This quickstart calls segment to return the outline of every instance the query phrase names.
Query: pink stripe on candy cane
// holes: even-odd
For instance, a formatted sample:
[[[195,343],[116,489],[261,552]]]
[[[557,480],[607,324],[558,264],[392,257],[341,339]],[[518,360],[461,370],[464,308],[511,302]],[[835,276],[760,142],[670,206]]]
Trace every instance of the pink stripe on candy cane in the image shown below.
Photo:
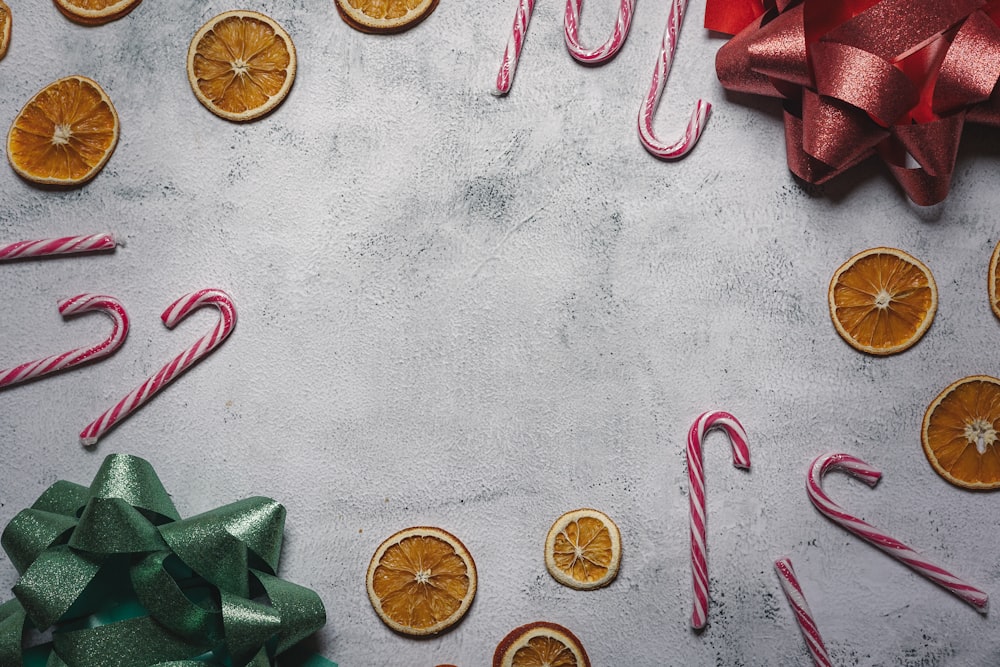
[[[988,597],[986,593],[970,585],[900,542],[871,525],[847,513],[827,496],[821,486],[823,476],[829,471],[840,470],[859,479],[869,486],[874,487],[881,477],[881,473],[860,459],[844,453],[822,455],[814,460],[807,475],[806,486],[809,497],[816,508],[829,519],[908,566],[918,573],[945,588],[984,614],[988,608]]]
[[[114,249],[117,243],[111,234],[103,233],[94,235],[23,241],[0,247],[0,261],[13,259],[99,251]]]
[[[700,629],[705,626],[707,619],[708,595],[708,580],[706,550],[706,525],[705,498],[702,444],[705,434],[710,429],[720,427],[726,432],[731,442],[734,467],[750,469],[750,454],[746,441],[746,433],[739,421],[731,414],[721,411],[702,413],[690,428],[687,443],[687,459],[689,480],[691,553],[694,603],[691,624],[693,628]]]
[[[775,567],[782,588],[789,604],[792,608],[795,617],[816,667],[831,667],[831,662],[823,641],[812,615],[811,611],[802,591],[789,558],[784,557],[775,561]]]
[[[711,107],[710,103],[699,99],[689,119],[685,133],[681,138],[669,144],[665,144],[657,138],[652,127],[654,116],[664,88],[676,48],[681,24],[686,5],[686,0],[672,0],[667,24],[649,91],[638,116],[638,125],[640,141],[648,152],[659,158],[672,159],[683,157],[694,147],[701,135]]]
[[[195,363],[218,347],[231,333],[237,318],[236,309],[229,295],[219,289],[204,289],[179,298],[162,313],[161,318],[168,328],[172,328],[194,310],[206,305],[212,305],[219,310],[220,318],[217,324],[205,335],[90,424],[80,434],[81,445],[90,446],[96,444],[101,436],[149,400],[165,386]]]
[[[614,30],[611,36],[605,43],[593,50],[586,50],[580,45],[578,31],[580,12],[583,0],[567,0],[564,18],[564,26],[565,42],[570,53],[573,58],[585,64],[600,64],[610,59],[619,51],[628,35],[634,10],[634,0],[621,0],[618,14]]]
[[[114,298],[109,296],[83,293],[62,301],[58,306],[61,316],[67,317],[88,312],[98,311],[108,316],[113,322],[112,332],[106,339],[94,346],[74,349],[64,353],[25,363],[13,368],[0,371],[0,388],[23,382],[108,356],[117,350],[125,340],[129,329],[129,319],[121,303]]]
[[[496,81],[496,93],[503,95],[507,94],[510,90],[520,54],[533,10],[535,0],[519,0],[518,8],[513,21],[513,29],[504,52],[501,64]]]

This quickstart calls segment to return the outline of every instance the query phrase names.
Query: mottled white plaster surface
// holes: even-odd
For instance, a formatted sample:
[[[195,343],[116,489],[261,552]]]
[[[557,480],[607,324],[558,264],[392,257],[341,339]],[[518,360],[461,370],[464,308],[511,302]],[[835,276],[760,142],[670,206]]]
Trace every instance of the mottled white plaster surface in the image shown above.
[[[184,516],[254,494],[268,494],[288,506],[282,576],[318,590],[330,614],[315,647],[345,667],[488,665],[497,641],[518,624],[543,619],[565,624],[582,639],[595,665],[805,665],[809,659],[771,567],[776,556],[791,556],[836,665],[997,665],[1000,661],[998,615],[985,616],[819,516],[806,499],[803,476],[811,458],[831,449],[858,454],[886,473],[874,491],[839,474],[827,479],[833,498],[994,594],[1000,594],[1000,495],[964,493],[936,476],[922,454],[918,431],[925,406],[947,384],[970,373],[1000,374],[1000,324],[988,307],[984,274],[998,235],[998,132],[967,128],[951,196],[932,211],[912,207],[878,164],[865,164],[826,188],[805,188],[786,169],[779,105],[723,92],[713,73],[714,53],[723,42],[700,28],[705,6],[692,6],[657,126],[666,137],[679,132],[697,95],[716,105],[700,145],[681,163],[660,163],[640,148],[634,127],[668,13],[665,3],[638,1],[633,31],[619,57],[600,69],[578,66],[564,50],[559,1],[539,0],[510,97],[489,95],[515,3],[444,0],[427,22],[391,38],[360,34],[343,25],[330,0],[249,1],[284,25],[298,46],[299,75],[284,105],[259,122],[241,126],[218,119],[196,103],[183,71],[189,39],[208,17],[239,6],[215,0],[147,0],[125,19],[95,29],[73,25],[46,0],[11,0],[14,38],[0,69],[0,125],[5,129],[27,98],[53,79],[79,72],[103,84],[121,116],[121,141],[103,172],[81,190],[37,190],[0,164],[0,242],[112,230],[126,243],[112,254],[0,265],[2,368],[100,338],[107,326],[99,314],[62,322],[56,300],[83,291],[116,294],[128,308],[134,327],[122,350],[101,363],[0,392],[0,519],[4,524],[59,477],[87,484],[106,453],[128,452],[151,460]],[[419,523],[442,526],[464,540],[479,564],[479,594],[463,623],[440,638],[418,641],[395,635],[378,621],[364,593],[364,572],[377,543],[396,530]],[[923,340],[904,355],[866,358],[839,340],[828,318],[828,276],[852,253],[874,245],[893,245],[917,255],[934,270],[941,294],[937,319]],[[76,443],[78,430],[208,328],[216,314],[206,308],[170,332],[159,322],[159,312],[181,294],[212,285],[233,294],[240,320],[231,339],[87,452]],[[753,471],[734,470],[724,436],[711,434],[705,447],[711,603],[708,628],[699,636],[689,630],[688,504],[683,439],[697,413],[726,408],[743,420],[750,437]],[[607,589],[581,593],[559,586],[543,569],[543,536],[559,513],[582,506],[599,507],[619,522],[626,552],[618,579]],[[581,35],[594,44],[609,30],[617,2],[587,0]],[[16,573],[0,557],[0,590],[9,590]]]

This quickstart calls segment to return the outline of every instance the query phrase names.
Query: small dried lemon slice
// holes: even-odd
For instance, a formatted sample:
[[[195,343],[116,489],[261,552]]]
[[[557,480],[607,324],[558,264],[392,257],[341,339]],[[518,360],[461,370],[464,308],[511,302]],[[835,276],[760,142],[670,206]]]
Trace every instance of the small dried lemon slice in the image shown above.
[[[477,587],[477,574],[475,564],[469,552],[459,539],[444,530],[434,527],[413,527],[398,532],[386,539],[376,550],[368,567],[366,582],[369,599],[380,619],[393,630],[407,635],[422,636],[437,634],[457,623],[467,612],[475,596]]]
[[[1000,319],[1000,272],[998,272],[998,263],[1000,263],[1000,242],[998,242],[991,256],[988,272],[988,289],[990,304],[991,308],[996,316]]]
[[[234,121],[249,121],[267,114],[280,104],[289,92],[296,74],[296,52],[289,34],[270,17],[252,11],[236,10],[223,13],[209,20],[195,35],[190,44],[187,61],[187,75],[194,94],[203,105],[219,117]]]
[[[608,585],[617,575],[622,554],[620,532],[614,522],[605,514],[597,510],[586,508],[565,513],[554,522],[548,533],[545,543],[545,560],[548,571],[559,583],[580,590],[591,590]]]
[[[139,4],[141,0],[54,0],[57,7],[66,17],[75,22],[87,25],[97,25],[113,21],[126,15]]]
[[[908,349],[920,339],[932,323],[938,303],[936,283],[928,267],[911,255],[894,248],[878,247],[863,251],[853,256],[834,273],[829,286],[828,297],[831,318],[839,335],[850,345],[860,351],[879,356],[894,354]]]
[[[922,424],[922,442],[925,453],[934,470],[952,484],[966,488],[983,490],[1000,488],[1000,398],[1000,379],[978,374],[958,380],[943,390],[927,408]]]
[[[83,184],[95,176],[103,167],[114,150],[119,136],[119,122],[117,112],[104,90],[93,80],[83,76],[70,76],[51,83],[31,98],[14,119],[7,138],[7,153],[10,164],[21,177],[38,184],[68,186]]]
[[[428,16],[437,6],[438,0],[335,0],[335,4],[343,20],[352,27],[362,32],[375,33],[391,33],[404,31],[415,25]]]
[[[0,0],[0,60],[5,56],[10,42],[12,22],[12,16],[9,6]]]
[[[590,667],[589,657],[578,638],[566,628],[557,624],[539,621],[521,626],[513,630],[500,642],[495,651],[493,659],[493,667]]]

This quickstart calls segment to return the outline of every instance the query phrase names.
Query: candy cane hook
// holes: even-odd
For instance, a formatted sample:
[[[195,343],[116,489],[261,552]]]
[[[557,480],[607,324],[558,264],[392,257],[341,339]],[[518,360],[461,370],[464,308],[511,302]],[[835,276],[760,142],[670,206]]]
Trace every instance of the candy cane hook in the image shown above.
[[[117,243],[112,234],[102,233],[93,235],[22,241],[0,247],[0,261],[24,258],[99,251],[114,249]]]
[[[113,321],[113,330],[107,338],[94,346],[74,349],[64,353],[25,363],[13,368],[0,371],[0,388],[23,382],[105,357],[116,351],[125,340],[129,329],[129,321],[126,311],[119,301],[109,296],[83,293],[58,303],[59,312],[64,318],[88,312],[100,311]]]
[[[795,573],[790,559],[785,556],[775,561],[774,565],[783,591],[788,602],[792,609],[811,656],[816,667],[831,667],[831,661],[810,609]]]
[[[520,54],[533,10],[535,0],[519,0],[517,11],[514,18],[512,32],[505,49],[496,81],[496,93],[500,95],[506,95],[510,90]]]
[[[918,573],[948,590],[984,614],[988,611],[988,597],[986,593],[968,584],[892,537],[860,519],[848,514],[827,496],[821,484],[824,475],[833,470],[840,470],[860,480],[873,488],[881,477],[881,472],[856,457],[842,453],[834,453],[820,456],[814,460],[807,475],[806,486],[809,497],[816,508],[829,519],[908,566]]]
[[[229,295],[219,289],[204,289],[182,297],[169,306],[160,316],[167,328],[172,328],[194,310],[210,304],[219,310],[220,320],[210,331],[117,403],[85,428],[80,434],[81,445],[90,446],[96,444],[101,436],[149,400],[165,386],[195,363],[218,347],[230,334],[235,325],[237,317],[235,307]]]
[[[707,619],[708,595],[708,582],[706,548],[705,498],[702,444],[706,432],[714,427],[722,428],[729,437],[733,453],[733,463],[736,468],[750,469],[750,455],[744,428],[733,415],[722,411],[702,413],[690,428],[687,443],[687,459],[689,480],[691,553],[694,602],[691,624],[693,628],[700,629],[705,626]]]
[[[621,0],[618,14],[614,30],[610,38],[602,45],[592,50],[585,49],[580,45],[578,31],[581,9],[583,0],[567,0],[564,18],[564,31],[566,45],[572,57],[578,61],[587,64],[594,65],[602,63],[610,59],[619,51],[628,35],[634,10],[635,0]]]
[[[666,82],[676,48],[681,24],[687,0],[672,0],[667,23],[649,91],[638,115],[638,125],[640,141],[649,152],[658,158],[671,159],[683,157],[694,147],[701,135],[712,104],[700,99],[698,100],[688,122],[684,135],[673,143],[665,144],[656,137],[652,127],[654,116]]]

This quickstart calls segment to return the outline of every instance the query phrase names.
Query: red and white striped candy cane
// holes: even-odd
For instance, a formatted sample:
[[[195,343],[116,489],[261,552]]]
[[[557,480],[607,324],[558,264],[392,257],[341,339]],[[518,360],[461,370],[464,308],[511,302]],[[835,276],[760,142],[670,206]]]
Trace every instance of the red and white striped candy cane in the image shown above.
[[[235,307],[229,295],[219,289],[203,289],[182,297],[169,306],[160,316],[167,328],[172,328],[194,310],[210,304],[219,310],[220,320],[210,331],[117,403],[85,428],[80,434],[81,445],[90,446],[96,444],[102,435],[149,400],[165,386],[195,363],[218,347],[230,334],[236,323],[237,316]]]
[[[100,251],[114,249],[117,243],[112,234],[102,233],[93,235],[22,241],[0,247],[0,261],[24,258]]]
[[[736,468],[750,469],[750,455],[744,428],[733,415],[722,411],[711,411],[700,415],[690,428],[687,443],[687,459],[689,480],[691,553],[694,603],[691,624],[693,628],[699,629],[705,626],[707,619],[708,595],[708,580],[706,550],[706,524],[705,497],[702,444],[706,432],[714,427],[722,428],[729,437],[733,453],[733,463]]]
[[[60,313],[64,318],[79,314],[98,311],[108,316],[113,322],[112,332],[105,340],[93,346],[74,349],[64,353],[25,363],[13,368],[0,371],[0,388],[30,380],[108,356],[119,348],[127,336],[129,328],[129,318],[121,303],[111,296],[83,293],[65,300],[57,305]]]
[[[634,10],[634,0],[621,0],[618,14],[614,30],[610,38],[603,44],[592,50],[587,50],[580,45],[578,31],[580,12],[583,0],[567,0],[564,18],[564,31],[567,48],[574,59],[585,64],[596,65],[611,59],[620,49],[628,36]]]
[[[699,99],[689,119],[684,135],[674,142],[667,144],[657,138],[653,129],[654,116],[666,82],[677,43],[681,24],[686,5],[686,0],[672,0],[667,23],[652,80],[647,96],[639,112],[638,125],[640,141],[648,152],[659,158],[670,159],[683,157],[694,147],[701,135],[711,107],[710,103]]]
[[[814,460],[807,475],[806,486],[809,497],[816,508],[829,519],[908,566],[918,573],[945,588],[984,614],[988,611],[988,597],[986,593],[970,585],[900,542],[871,525],[847,513],[827,496],[821,485],[824,474],[833,470],[840,470],[859,479],[869,486],[874,487],[881,477],[881,473],[860,459],[843,453],[821,455]]]
[[[789,558],[783,557],[775,561],[774,565],[786,598],[794,613],[795,617],[816,667],[831,667],[831,661],[808,604],[802,591]]]
[[[510,90],[520,54],[533,10],[535,0],[518,0],[518,7],[514,18],[512,32],[505,49],[496,81],[496,93],[503,95],[507,94]]]

